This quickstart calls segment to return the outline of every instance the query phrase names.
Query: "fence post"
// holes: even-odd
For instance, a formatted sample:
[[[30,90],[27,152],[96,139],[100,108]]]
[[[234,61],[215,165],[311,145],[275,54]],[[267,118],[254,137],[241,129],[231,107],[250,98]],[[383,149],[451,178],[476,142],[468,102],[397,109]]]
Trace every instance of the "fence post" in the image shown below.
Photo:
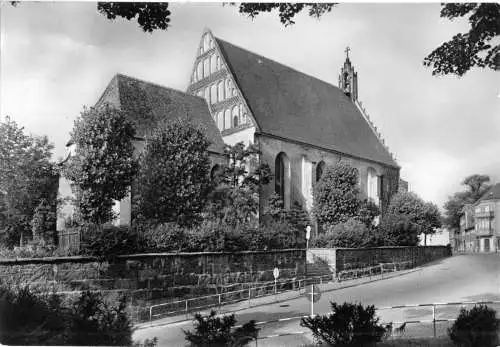
[[[250,301],[251,297],[251,287],[249,287],[248,292],[248,306],[251,307]]]
[[[152,323],[152,310],[153,306],[150,306],[150,311],[149,309],[150,313],[149,311],[150,315],[150,323]]]
[[[433,303],[433,312],[432,310],[433,318],[433,337],[436,338],[436,321],[435,310],[435,306]]]
[[[221,294],[218,294],[218,301],[219,309],[220,311],[221,301]]]
[[[187,318],[188,308],[188,300],[186,298],[185,304],[185,308],[186,316]]]

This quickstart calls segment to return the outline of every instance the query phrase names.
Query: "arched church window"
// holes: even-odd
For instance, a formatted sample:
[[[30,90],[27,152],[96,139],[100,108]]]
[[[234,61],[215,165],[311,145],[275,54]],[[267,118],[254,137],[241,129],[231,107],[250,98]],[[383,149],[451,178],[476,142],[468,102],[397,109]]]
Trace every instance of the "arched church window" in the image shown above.
[[[211,72],[213,73],[217,71],[216,56],[215,54],[212,54],[210,57]]]
[[[221,60],[219,56],[217,56],[216,59],[217,70],[220,70],[222,68],[221,65]]]
[[[324,161],[320,161],[317,165],[316,170],[316,182],[319,181],[324,171],[325,167],[325,163]]]
[[[286,184],[287,186],[288,164],[288,158],[284,152],[280,152],[277,156],[275,160],[275,192],[281,199],[284,203],[285,207],[289,206],[287,199],[287,189]]]
[[[201,61],[199,61],[197,67],[197,80],[199,80],[203,78],[203,62]]]
[[[344,75],[344,88],[345,90],[349,90],[350,85],[349,76],[347,72],[345,72]]]
[[[205,53],[210,47],[210,38],[208,33],[207,32],[204,36],[203,43],[203,49]]]
[[[224,128],[224,116],[222,111],[219,111],[217,114],[217,126],[220,131],[222,131]]]
[[[218,101],[223,101],[224,99],[224,83],[223,81],[219,81],[217,85],[218,93]]]
[[[230,80],[228,79],[226,79],[225,86],[225,94],[226,98],[227,98],[231,97],[232,93],[231,92],[232,84]]]
[[[210,100],[212,104],[216,103],[217,101],[217,88],[216,84],[212,84],[210,87]]]
[[[210,179],[213,181],[219,180],[223,169],[221,165],[217,164],[215,164],[212,168],[210,172]]]
[[[224,113],[224,129],[229,129],[231,126],[231,111],[230,109],[226,109]]]
[[[207,103],[211,102],[210,101],[210,91],[209,87],[206,87],[204,93],[205,91],[205,95],[204,96]]]
[[[204,77],[208,77],[210,74],[210,68],[209,59],[207,58],[205,58],[203,62],[203,75]]]
[[[233,126],[236,127],[234,124],[238,124],[239,122],[239,117],[240,115],[239,110],[239,106],[237,105],[233,107],[232,112],[233,121]],[[234,122],[234,118],[238,119],[236,120],[238,121]]]
[[[373,200],[376,203],[378,203],[378,178],[376,172],[371,166],[368,170],[367,179],[367,194],[368,198]]]
[[[233,116],[233,126],[235,129],[238,125],[238,118],[237,116]]]

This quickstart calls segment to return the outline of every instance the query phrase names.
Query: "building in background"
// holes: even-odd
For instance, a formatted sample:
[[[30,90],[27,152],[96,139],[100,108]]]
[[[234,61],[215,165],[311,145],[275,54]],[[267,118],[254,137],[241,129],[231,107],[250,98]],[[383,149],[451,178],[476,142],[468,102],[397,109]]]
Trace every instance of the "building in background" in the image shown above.
[[[500,252],[500,182],[493,186],[479,199],[473,204],[466,204],[462,210],[460,218],[460,231],[455,236],[455,245],[454,249],[461,252]]]
[[[438,246],[436,245],[445,246],[452,243],[450,241],[450,233],[448,229],[444,228],[438,228],[435,233],[436,234],[427,235],[427,240],[426,245],[429,246]],[[419,238],[419,244],[420,246],[424,246],[425,240],[425,235],[420,233]]]

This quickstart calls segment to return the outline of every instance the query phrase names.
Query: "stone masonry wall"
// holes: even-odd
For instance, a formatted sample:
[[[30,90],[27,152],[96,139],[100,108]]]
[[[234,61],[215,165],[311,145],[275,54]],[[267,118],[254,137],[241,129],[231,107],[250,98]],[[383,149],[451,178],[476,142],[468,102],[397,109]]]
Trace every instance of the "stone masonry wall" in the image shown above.
[[[100,291],[110,299],[121,293],[128,295],[131,306],[143,306],[147,303],[153,303],[211,294],[215,294],[252,287],[261,282],[273,281],[273,267],[280,268],[280,279],[288,279],[304,276],[305,250],[281,250],[277,251],[222,253],[181,253],[141,254],[116,257],[115,261],[111,262],[90,257],[76,257],[6,260],[0,260],[0,284],[28,286],[34,288],[54,290],[66,296],[76,294],[87,289]]]
[[[360,269],[386,263],[397,263],[410,262],[412,267],[450,256],[447,246],[427,246],[423,247],[384,247],[357,249],[347,248],[325,249],[317,248],[309,249],[307,256],[308,268],[314,267],[315,275],[333,275],[335,278],[340,272],[345,270]]]

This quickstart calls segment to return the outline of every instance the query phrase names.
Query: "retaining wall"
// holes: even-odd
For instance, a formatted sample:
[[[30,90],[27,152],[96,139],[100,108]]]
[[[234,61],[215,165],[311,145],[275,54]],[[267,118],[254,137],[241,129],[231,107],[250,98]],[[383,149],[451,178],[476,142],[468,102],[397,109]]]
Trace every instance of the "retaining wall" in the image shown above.
[[[0,260],[0,283],[8,285],[28,285],[33,288],[53,290],[67,296],[78,294],[83,290],[97,290],[112,299],[123,293],[128,296],[132,307],[141,306],[152,303],[218,293],[251,287],[259,283],[273,280],[273,270],[276,265],[280,270],[280,279],[302,277],[304,273],[305,250],[280,250],[276,251],[221,253],[179,253],[143,254],[119,256],[112,262],[91,257],[71,257],[28,259]]]

